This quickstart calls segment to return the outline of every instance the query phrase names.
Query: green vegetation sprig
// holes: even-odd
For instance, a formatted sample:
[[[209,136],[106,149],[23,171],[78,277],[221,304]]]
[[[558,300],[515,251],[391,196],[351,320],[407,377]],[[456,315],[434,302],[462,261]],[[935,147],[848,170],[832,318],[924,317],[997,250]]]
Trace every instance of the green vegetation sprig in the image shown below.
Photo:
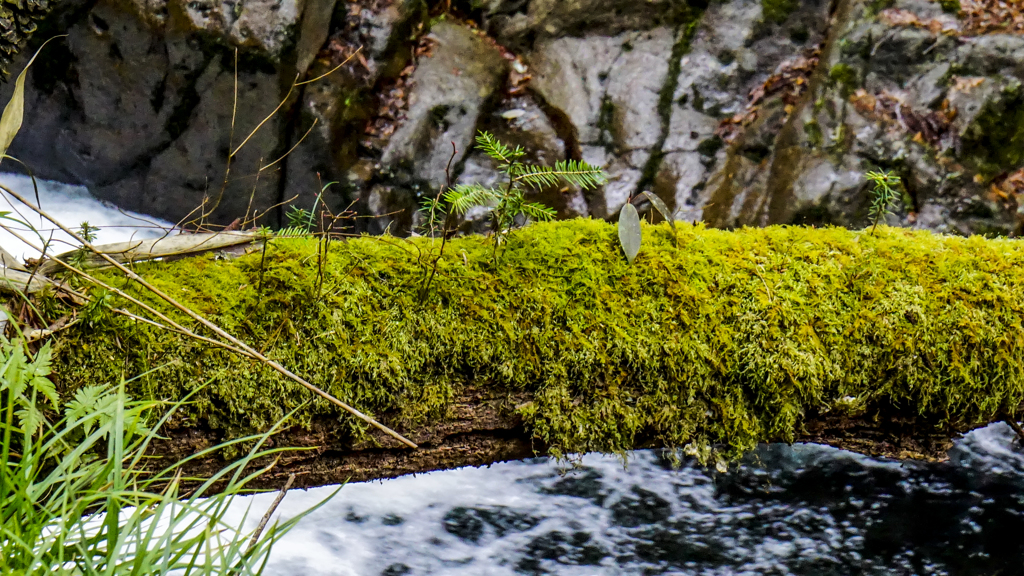
[[[90,243],[94,242],[100,229],[92,225],[87,221],[83,221],[80,226],[79,233],[83,239]],[[76,267],[81,267],[89,256],[90,252],[83,246],[75,250],[69,259],[69,262]]]
[[[281,427],[282,421],[263,434],[242,438],[202,451],[163,470],[155,469],[149,449],[161,426],[190,401],[189,395],[176,403],[134,400],[126,393],[127,381],[117,386],[90,385],[78,388],[60,409],[56,388],[49,378],[52,352],[48,343],[33,355],[21,341],[9,341],[0,337],[0,503],[0,574],[122,575],[161,576],[168,574],[256,576],[262,572],[271,548],[305,513],[250,534],[227,516],[234,497],[250,490],[247,485],[269,468],[252,470],[259,459],[270,459],[292,449],[266,448],[268,438]],[[187,493],[182,485],[183,467],[189,461],[246,444],[254,445],[243,457],[206,480],[195,480]]]
[[[892,213],[891,206],[901,194],[896,189],[901,183],[900,178],[889,171],[880,172],[870,171],[866,173],[867,180],[874,184],[871,194],[873,198],[869,213],[872,220],[872,233],[874,233],[878,223],[888,214]]]
[[[580,161],[558,161],[553,168],[526,163],[521,160],[526,153],[522,147],[511,148],[487,132],[481,132],[477,138],[477,149],[482,151],[498,163],[498,168],[507,180],[501,187],[491,188],[478,184],[460,185],[449,188],[442,196],[447,209],[462,217],[472,207],[492,205],[491,216],[494,233],[494,248],[506,241],[520,216],[532,221],[549,221],[556,216],[555,210],[540,203],[526,201],[525,188],[540,189],[562,183],[567,183],[586,190],[592,189],[604,183],[606,179],[602,169]],[[430,210],[438,209],[431,205]]]

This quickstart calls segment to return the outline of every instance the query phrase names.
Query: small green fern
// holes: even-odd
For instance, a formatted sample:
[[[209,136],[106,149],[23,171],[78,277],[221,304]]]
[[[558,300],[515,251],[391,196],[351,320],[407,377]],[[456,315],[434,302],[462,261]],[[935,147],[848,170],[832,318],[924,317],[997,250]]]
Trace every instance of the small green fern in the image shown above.
[[[498,163],[498,167],[507,180],[501,187],[490,188],[477,184],[455,186],[445,191],[442,197],[444,206],[437,206],[438,202],[431,202],[423,208],[431,211],[429,215],[450,211],[461,216],[475,206],[492,206],[491,217],[494,231],[495,247],[505,241],[515,226],[518,217],[523,216],[528,220],[539,221],[552,220],[556,215],[555,210],[540,203],[527,201],[525,188],[541,189],[563,183],[567,183],[586,190],[596,188],[606,181],[603,170],[581,161],[559,161],[553,168],[530,164],[520,161],[526,152],[520,147],[511,148],[487,132],[481,132],[476,139],[477,147]]]

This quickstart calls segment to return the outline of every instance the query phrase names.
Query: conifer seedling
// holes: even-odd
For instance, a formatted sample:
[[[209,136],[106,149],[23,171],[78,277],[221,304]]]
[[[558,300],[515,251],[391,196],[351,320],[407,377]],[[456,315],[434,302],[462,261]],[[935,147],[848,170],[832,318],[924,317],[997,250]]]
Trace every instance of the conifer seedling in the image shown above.
[[[527,153],[521,147],[511,148],[501,142],[488,132],[481,132],[477,138],[477,149],[482,151],[498,163],[499,170],[505,177],[505,181],[501,186],[492,188],[477,184],[455,186],[445,191],[443,198],[446,208],[461,216],[474,206],[492,206],[491,215],[496,250],[498,245],[506,241],[521,215],[527,220],[542,221],[552,220],[556,215],[555,210],[540,203],[527,201],[525,192],[529,189],[538,190],[563,183],[574,185],[585,190],[595,189],[606,181],[603,170],[582,161],[569,160],[557,162],[554,167],[540,166],[523,162],[522,158]]]
[[[886,215],[891,213],[891,204],[899,197],[899,193],[896,189],[901,183],[900,178],[889,171],[880,172],[870,171],[866,173],[866,178],[875,185],[871,192],[873,198],[869,213],[872,220],[872,232],[873,234],[880,220],[884,220]]]

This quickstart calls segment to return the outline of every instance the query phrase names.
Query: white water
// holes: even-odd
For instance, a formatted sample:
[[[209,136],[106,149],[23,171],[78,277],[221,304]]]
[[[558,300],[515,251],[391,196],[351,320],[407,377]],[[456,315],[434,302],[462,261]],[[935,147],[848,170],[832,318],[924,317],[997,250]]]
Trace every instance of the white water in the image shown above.
[[[66,226],[77,232],[84,221],[98,228],[95,244],[105,244],[127,240],[159,237],[172,227],[171,223],[139,214],[118,210],[115,206],[93,198],[85,187],[43,181],[39,181],[39,202],[43,210]],[[0,245],[17,258],[38,257],[43,240],[51,242],[47,254],[61,253],[79,247],[71,237],[5,192],[0,191],[0,212],[10,212],[6,217],[16,219],[27,226],[4,219],[0,222],[33,244],[28,245],[6,230],[0,229]],[[35,204],[36,194],[30,177],[13,174],[0,174],[0,183]],[[29,226],[38,231],[42,238],[32,231]]]
[[[567,474],[558,463],[542,459],[344,486],[329,502],[303,520],[273,549],[267,576],[351,576],[556,574],[571,576],[630,574],[745,575],[1021,574],[1024,561],[1024,454],[1011,445],[1012,431],[1000,424],[972,433],[954,449],[947,464],[902,463],[869,458],[829,448],[810,445],[764,447],[725,475],[690,464],[674,471],[651,452],[633,452],[627,469],[618,458],[589,455]],[[152,225],[91,198],[83,188],[46,183],[39,196],[44,209],[67,223],[86,221],[101,228],[97,242],[112,242],[161,234]],[[251,532],[275,494],[237,499],[226,521]],[[275,518],[290,518],[327,498],[337,487],[290,491]],[[35,196],[28,179],[0,174],[0,182],[28,198]],[[31,255],[28,248],[0,231],[0,244],[17,256]],[[30,211],[16,205],[26,218]]]
[[[964,574],[955,556],[978,557],[978,574],[986,574],[985,561],[998,565],[999,546],[985,544],[993,534],[1006,530],[1019,534],[1024,524],[1024,454],[1010,448],[1012,432],[1003,424],[972,433],[954,449],[954,463],[935,465],[879,460],[817,445],[764,446],[742,465],[723,475],[691,464],[674,471],[650,451],[632,453],[626,469],[618,458],[595,455],[583,457],[578,470],[565,472],[555,461],[540,459],[345,486],[333,499],[299,523],[274,549],[267,575],[354,576],[416,574],[470,575],[559,574],[568,576],[630,574],[762,575],[769,574]],[[287,519],[328,497],[335,487],[289,492],[277,516]],[[252,530],[275,495],[253,496],[251,514],[243,528]],[[1022,549],[1004,551],[1020,566]],[[942,509],[940,521],[929,517]]]

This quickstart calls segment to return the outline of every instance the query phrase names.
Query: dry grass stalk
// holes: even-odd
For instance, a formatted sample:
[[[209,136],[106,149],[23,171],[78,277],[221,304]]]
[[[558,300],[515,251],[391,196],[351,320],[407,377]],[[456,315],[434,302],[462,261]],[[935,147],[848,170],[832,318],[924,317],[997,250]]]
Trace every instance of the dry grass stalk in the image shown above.
[[[53,224],[80,243],[85,248],[169,304],[244,352],[248,356],[265,364],[284,376],[343,409],[352,415],[375,427],[412,448],[418,448],[416,444],[379,422],[302,378],[275,361],[268,358],[244,342],[236,338],[214,323],[192,310],[182,305],[109,255],[102,252],[75,232],[52,217],[45,211],[31,204],[23,197],[12,190],[0,186],[4,191]],[[143,305],[144,309],[187,334],[192,332],[150,307]],[[74,270],[88,280],[101,284],[94,278],[78,270]],[[128,296],[121,290],[111,290],[123,297]],[[130,298],[135,304],[143,304],[136,299]],[[69,270],[74,268],[68,265]]]

